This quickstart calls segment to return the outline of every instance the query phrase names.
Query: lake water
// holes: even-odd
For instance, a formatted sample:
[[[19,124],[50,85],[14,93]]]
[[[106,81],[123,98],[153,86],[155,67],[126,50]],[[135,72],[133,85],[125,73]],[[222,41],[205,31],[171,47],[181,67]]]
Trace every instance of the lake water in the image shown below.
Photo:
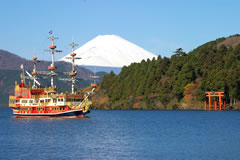
[[[117,159],[122,160],[149,160],[153,159],[170,160],[229,160],[240,159],[240,111],[234,111],[164,111],[121,111],[117,110],[113,111],[96,110],[92,110],[88,118],[83,119],[79,118],[65,119],[20,119],[14,118],[10,109],[0,109],[0,160],[6,160],[10,159],[19,160],[17,159],[26,160],[30,159],[39,160],[51,160],[94,159],[103,160],[108,159],[113,160]]]

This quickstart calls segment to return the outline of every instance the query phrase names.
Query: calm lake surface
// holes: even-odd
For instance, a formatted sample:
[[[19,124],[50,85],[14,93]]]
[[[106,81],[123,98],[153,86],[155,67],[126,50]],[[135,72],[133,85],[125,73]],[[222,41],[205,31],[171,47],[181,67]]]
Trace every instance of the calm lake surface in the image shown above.
[[[0,160],[6,160],[10,159],[19,160],[17,159],[26,160],[30,159],[39,160],[50,160],[95,159],[112,159],[140,160],[142,159],[149,160],[153,159],[170,160],[201,160],[234,160],[240,159],[240,111],[172,111],[114,111],[92,110],[88,118],[82,119],[78,118],[66,119],[24,119],[14,118],[10,109],[0,109]]]

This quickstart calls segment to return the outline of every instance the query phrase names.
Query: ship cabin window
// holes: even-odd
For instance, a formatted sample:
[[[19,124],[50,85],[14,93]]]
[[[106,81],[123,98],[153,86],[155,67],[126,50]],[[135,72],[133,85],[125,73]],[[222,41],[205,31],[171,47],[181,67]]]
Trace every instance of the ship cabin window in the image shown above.
[[[25,107],[20,107],[20,110],[25,111],[27,111],[29,109]]]
[[[16,103],[20,103],[20,100],[16,100]]]
[[[23,91],[22,96],[28,96],[28,92],[24,92]]]
[[[80,102],[82,100],[80,99],[68,99],[65,101],[70,102]]]
[[[11,103],[15,103],[15,100],[13,99],[9,99],[10,104]]]
[[[36,107],[32,107],[32,111],[36,111]]]
[[[38,103],[39,101],[40,100],[35,100],[35,103]]]
[[[41,98],[40,103],[44,103],[44,100],[42,99]]]
[[[29,100],[29,103],[33,103],[33,100]]]
[[[45,102],[50,102],[50,99],[45,99]]]
[[[21,100],[21,103],[27,103],[27,100]]]
[[[21,92],[15,92],[15,96],[21,96]]]
[[[59,101],[57,102],[63,102],[63,98],[61,98],[57,100]]]
[[[53,103],[56,103],[57,101],[57,99],[53,99]]]
[[[74,99],[75,102],[80,102],[80,99]]]
[[[53,107],[52,110],[59,110],[59,107]]]
[[[44,108],[41,107],[37,107],[37,111],[44,111]]]

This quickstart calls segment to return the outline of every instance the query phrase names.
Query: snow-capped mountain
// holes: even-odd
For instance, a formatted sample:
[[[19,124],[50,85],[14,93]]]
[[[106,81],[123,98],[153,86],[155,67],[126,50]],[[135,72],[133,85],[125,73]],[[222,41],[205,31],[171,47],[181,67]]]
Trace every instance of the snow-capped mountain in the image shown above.
[[[80,60],[76,60],[76,65],[95,66],[116,67],[120,67],[127,66],[134,62],[141,62],[144,58],[144,60],[151,59],[157,56],[132,43],[116,35],[100,35],[85,44],[81,47],[75,50],[76,56],[81,58]],[[70,55],[68,55],[60,59],[60,61],[66,61],[70,62],[72,60],[70,60],[65,57],[70,57]]]

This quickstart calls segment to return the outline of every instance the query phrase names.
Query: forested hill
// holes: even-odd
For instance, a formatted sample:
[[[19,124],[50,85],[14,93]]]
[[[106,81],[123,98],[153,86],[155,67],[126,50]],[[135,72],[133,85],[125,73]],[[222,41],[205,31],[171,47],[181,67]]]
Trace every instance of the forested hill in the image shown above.
[[[202,45],[187,54],[180,48],[176,50],[175,54],[168,58],[159,56],[155,59],[144,61],[144,60],[140,63],[134,63],[127,67],[123,67],[119,75],[116,75],[112,72],[104,77],[99,89],[104,93],[105,101],[100,103],[105,104],[105,108],[114,109],[185,109],[201,109],[203,106],[203,102],[205,99],[204,91],[225,91],[225,98],[228,102],[231,100],[240,100],[240,35],[235,35],[227,38],[220,38]]]

